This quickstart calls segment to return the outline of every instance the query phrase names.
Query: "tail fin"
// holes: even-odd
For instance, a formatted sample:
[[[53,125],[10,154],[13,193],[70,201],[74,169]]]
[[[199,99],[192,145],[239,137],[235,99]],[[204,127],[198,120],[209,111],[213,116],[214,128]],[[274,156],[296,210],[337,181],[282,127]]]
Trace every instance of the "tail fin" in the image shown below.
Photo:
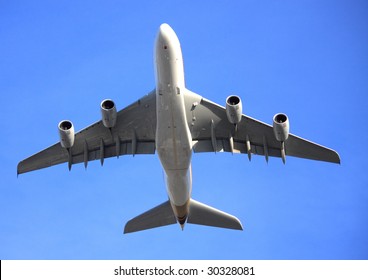
[[[128,233],[159,227],[174,224],[176,223],[176,219],[169,201],[166,202],[138,216],[127,222],[124,229],[124,233]]]
[[[203,225],[231,229],[242,230],[243,228],[240,221],[236,217],[221,211],[192,199],[191,199],[190,203],[189,216],[187,222],[193,224]]]
[[[236,217],[199,202],[192,199],[190,199],[189,214],[187,221],[188,223],[202,225],[231,229],[242,230],[242,226],[240,222]],[[170,201],[167,201],[152,209],[151,209],[127,222],[124,229],[124,233],[130,233],[158,227],[160,227],[177,223],[177,220],[171,206]]]

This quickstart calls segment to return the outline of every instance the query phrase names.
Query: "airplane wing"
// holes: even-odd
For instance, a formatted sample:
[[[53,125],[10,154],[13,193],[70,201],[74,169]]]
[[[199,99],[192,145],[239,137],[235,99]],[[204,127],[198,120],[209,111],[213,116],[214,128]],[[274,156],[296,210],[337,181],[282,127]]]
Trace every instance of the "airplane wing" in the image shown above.
[[[192,121],[190,126],[193,140],[193,148],[194,152],[223,152],[244,153],[248,154],[250,160],[252,154],[261,155],[265,156],[267,161],[269,156],[276,157],[283,157],[282,153],[284,152],[286,156],[291,156],[335,163],[340,163],[340,157],[335,151],[304,139],[290,133],[284,145],[284,149],[279,141],[276,140],[272,126],[245,115],[243,114],[240,122],[236,127],[228,121],[225,108],[192,92],[188,91],[186,97],[187,115]]]
[[[110,129],[105,127],[101,120],[95,123],[75,134],[74,144],[69,151],[61,146],[59,142],[18,163],[17,173],[20,174],[27,172],[52,166],[61,163],[68,162],[69,168],[74,164],[84,162],[86,167],[89,161],[99,159],[103,165],[104,158],[129,154],[133,155],[138,154],[155,154],[156,112],[156,102],[155,91],[152,92],[125,108],[118,112],[116,125]]]

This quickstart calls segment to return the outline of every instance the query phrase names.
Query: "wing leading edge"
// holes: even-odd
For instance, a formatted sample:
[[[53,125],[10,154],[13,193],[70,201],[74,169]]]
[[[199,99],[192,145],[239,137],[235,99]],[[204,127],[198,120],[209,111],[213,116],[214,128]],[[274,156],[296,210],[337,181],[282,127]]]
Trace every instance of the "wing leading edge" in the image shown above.
[[[153,91],[117,113],[117,120],[116,125],[111,129],[105,127],[101,120],[95,123],[75,134],[75,139],[74,144],[71,149],[66,149],[61,146],[59,142],[20,162],[17,167],[17,174],[21,174],[27,172],[40,169],[67,162],[69,163],[69,169],[74,164],[83,162],[86,167],[91,160],[100,160],[102,165],[105,158],[123,155],[148,154],[155,154],[156,109],[156,104],[155,91]]]
[[[17,167],[17,175],[67,162],[70,169],[73,164],[84,162],[85,167],[91,160],[100,160],[102,165],[105,158],[123,155],[148,154],[155,154],[156,106],[155,90],[117,113],[117,125],[111,129],[104,127],[103,122],[99,121],[76,133],[74,146],[69,150],[62,148],[59,142],[20,162]],[[194,152],[220,152],[247,153],[250,159],[251,154],[261,155],[267,157],[282,157],[282,145],[275,139],[272,126],[245,115],[243,115],[236,129],[227,119],[225,108],[188,90],[185,95],[188,120],[191,119],[190,127],[192,135]],[[289,133],[289,138],[285,142],[285,155],[340,164],[340,157],[336,151]]]
[[[283,157],[283,152],[287,156],[291,156],[340,164],[340,158],[337,152],[333,150],[291,134],[285,142],[284,149],[281,143],[276,140],[272,126],[250,117],[243,114],[240,122],[236,127],[228,121],[225,108],[192,92],[188,91],[186,98],[187,108],[188,106],[187,116],[192,119],[191,128],[193,139],[193,150],[198,153],[203,152],[220,152],[247,153],[250,159],[252,154],[261,155],[265,156],[267,161],[269,157]]]

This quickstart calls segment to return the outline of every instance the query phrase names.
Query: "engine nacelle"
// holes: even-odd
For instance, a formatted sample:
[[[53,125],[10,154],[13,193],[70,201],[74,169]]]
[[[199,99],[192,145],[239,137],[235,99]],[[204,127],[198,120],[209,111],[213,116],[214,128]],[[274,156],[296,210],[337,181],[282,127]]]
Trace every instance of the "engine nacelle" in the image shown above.
[[[237,124],[241,121],[242,115],[242,103],[240,97],[233,95],[234,96],[229,96],[226,100],[226,111],[227,117],[229,122],[233,124]]]
[[[61,146],[64,148],[71,148],[74,144],[75,135],[74,131],[74,127],[71,121],[66,120],[62,120],[58,125],[58,127],[59,133]]]
[[[277,113],[273,118],[273,129],[275,137],[278,141],[282,142],[286,141],[289,135],[289,120],[286,114],[281,113]]]
[[[108,99],[102,101],[100,107],[101,107],[102,121],[104,126],[108,128],[111,128],[115,126],[117,118],[117,113],[116,109],[115,104],[112,100]]]

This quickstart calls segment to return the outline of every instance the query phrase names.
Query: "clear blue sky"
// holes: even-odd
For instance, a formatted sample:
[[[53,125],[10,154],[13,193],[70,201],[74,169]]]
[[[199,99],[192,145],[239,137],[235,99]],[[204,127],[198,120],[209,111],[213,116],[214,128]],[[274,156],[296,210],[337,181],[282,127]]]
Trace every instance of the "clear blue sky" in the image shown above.
[[[0,244],[0,259],[368,259],[368,197],[367,154],[368,132],[368,1],[211,1],[0,1],[0,61],[1,125]],[[187,225],[183,232],[175,225],[123,236],[123,227],[128,220],[167,199],[161,166],[157,156],[130,156],[106,160],[102,168],[98,161],[90,163],[87,172],[82,165],[77,165],[69,172],[66,164],[22,175],[16,178],[16,166],[19,161],[58,141],[57,124],[61,119],[71,119],[78,131],[100,118],[99,105],[104,98],[112,98],[120,109],[127,106],[154,88],[153,46],[158,27],[163,22],[169,23],[177,33],[182,45],[187,87],[213,101],[223,105],[228,94],[235,93],[242,97],[244,113],[270,124],[274,113],[285,112],[289,116],[292,133],[337,150],[342,158],[342,165],[288,158],[285,167],[280,159],[271,158],[267,165],[264,158],[254,156],[250,163],[246,155],[216,154],[193,154],[193,198],[235,215],[241,220],[245,228],[243,232],[192,225]]]

